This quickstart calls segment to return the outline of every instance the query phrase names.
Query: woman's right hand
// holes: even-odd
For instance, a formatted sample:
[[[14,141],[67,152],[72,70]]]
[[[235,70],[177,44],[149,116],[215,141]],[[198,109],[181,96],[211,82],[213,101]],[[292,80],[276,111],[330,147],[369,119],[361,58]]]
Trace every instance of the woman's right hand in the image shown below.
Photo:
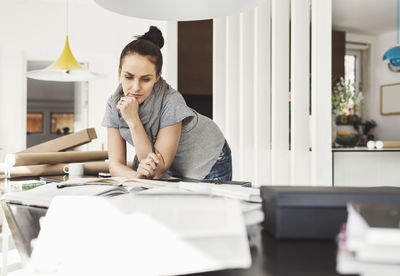
[[[139,118],[138,112],[139,108],[139,105],[137,100],[133,97],[121,97],[118,103],[117,104],[117,108],[128,125],[136,123],[135,122],[135,120]]]
[[[152,152],[150,152],[145,159],[141,160],[138,166],[137,173],[137,178],[145,178],[150,179],[154,177],[155,175],[155,171],[159,162],[160,162],[160,155]]]

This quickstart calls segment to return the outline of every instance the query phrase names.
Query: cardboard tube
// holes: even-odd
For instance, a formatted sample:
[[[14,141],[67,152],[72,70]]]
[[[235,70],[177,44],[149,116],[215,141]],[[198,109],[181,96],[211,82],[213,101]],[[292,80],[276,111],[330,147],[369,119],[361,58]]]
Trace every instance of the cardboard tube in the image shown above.
[[[49,164],[23,166],[19,166],[10,168],[10,178],[21,177],[48,176],[64,175],[63,168],[68,163],[58,163],[60,164],[55,164],[47,165]],[[92,161],[88,162],[84,162],[84,175],[93,175],[97,176],[99,172],[109,172],[109,162],[103,161]],[[4,174],[4,168],[0,168],[0,174]],[[132,162],[128,162],[127,166],[132,167]]]
[[[20,166],[28,165],[49,164],[67,163],[80,162],[100,160],[104,160],[108,159],[108,151],[89,151],[85,152],[77,151],[70,151],[66,152],[53,152],[31,153],[20,153],[8,154],[5,158],[5,163],[7,167]]]
[[[58,163],[60,164],[55,164],[47,165],[49,164],[22,166],[18,166],[10,168],[10,178],[21,177],[25,177],[57,175],[64,175],[63,168],[68,163]],[[96,175],[100,172],[109,172],[108,166],[108,162],[102,161],[94,161],[90,162],[84,162],[84,175]],[[0,173],[4,174],[4,170],[2,173],[0,170]]]

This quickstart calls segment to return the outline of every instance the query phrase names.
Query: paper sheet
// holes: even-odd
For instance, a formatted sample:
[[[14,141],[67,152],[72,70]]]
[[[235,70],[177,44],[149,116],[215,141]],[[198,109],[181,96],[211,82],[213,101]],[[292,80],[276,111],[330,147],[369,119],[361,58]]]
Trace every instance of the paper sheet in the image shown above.
[[[176,275],[231,268],[246,268],[252,265],[247,235],[238,201],[218,198],[174,196],[168,197],[150,196],[142,197],[128,194],[112,198],[88,197],[58,197],[54,199],[43,222],[31,259],[31,266],[35,271],[55,275]],[[101,244],[99,251],[99,240]]]

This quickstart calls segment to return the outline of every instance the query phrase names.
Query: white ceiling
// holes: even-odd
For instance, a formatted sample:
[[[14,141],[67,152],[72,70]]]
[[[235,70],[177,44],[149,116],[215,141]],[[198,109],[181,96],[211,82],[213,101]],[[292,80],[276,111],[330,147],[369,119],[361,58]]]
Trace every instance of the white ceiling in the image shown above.
[[[359,33],[375,35],[396,30],[397,27],[396,22],[396,16],[397,0],[332,0],[332,13],[333,29],[338,30],[350,31]]]

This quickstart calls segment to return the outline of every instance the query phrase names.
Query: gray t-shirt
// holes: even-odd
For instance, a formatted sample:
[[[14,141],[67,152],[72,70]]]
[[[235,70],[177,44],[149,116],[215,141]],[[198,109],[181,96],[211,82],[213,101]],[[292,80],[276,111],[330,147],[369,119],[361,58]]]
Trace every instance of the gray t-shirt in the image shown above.
[[[159,120],[159,129],[175,124],[182,121],[182,126],[181,135],[177,151],[175,157],[169,170],[175,176],[199,179],[203,179],[210,171],[222,150],[225,140],[224,136],[214,121],[198,113],[187,106],[183,97],[180,93],[169,87],[163,93],[161,101],[161,109],[155,114]],[[123,119],[117,111],[115,98],[112,95],[107,102],[105,115],[101,126],[119,129],[121,135],[125,141],[134,146],[130,131]],[[153,135],[148,135],[153,146],[158,132],[158,131]],[[151,100],[158,96],[153,89],[152,93],[154,93]]]

